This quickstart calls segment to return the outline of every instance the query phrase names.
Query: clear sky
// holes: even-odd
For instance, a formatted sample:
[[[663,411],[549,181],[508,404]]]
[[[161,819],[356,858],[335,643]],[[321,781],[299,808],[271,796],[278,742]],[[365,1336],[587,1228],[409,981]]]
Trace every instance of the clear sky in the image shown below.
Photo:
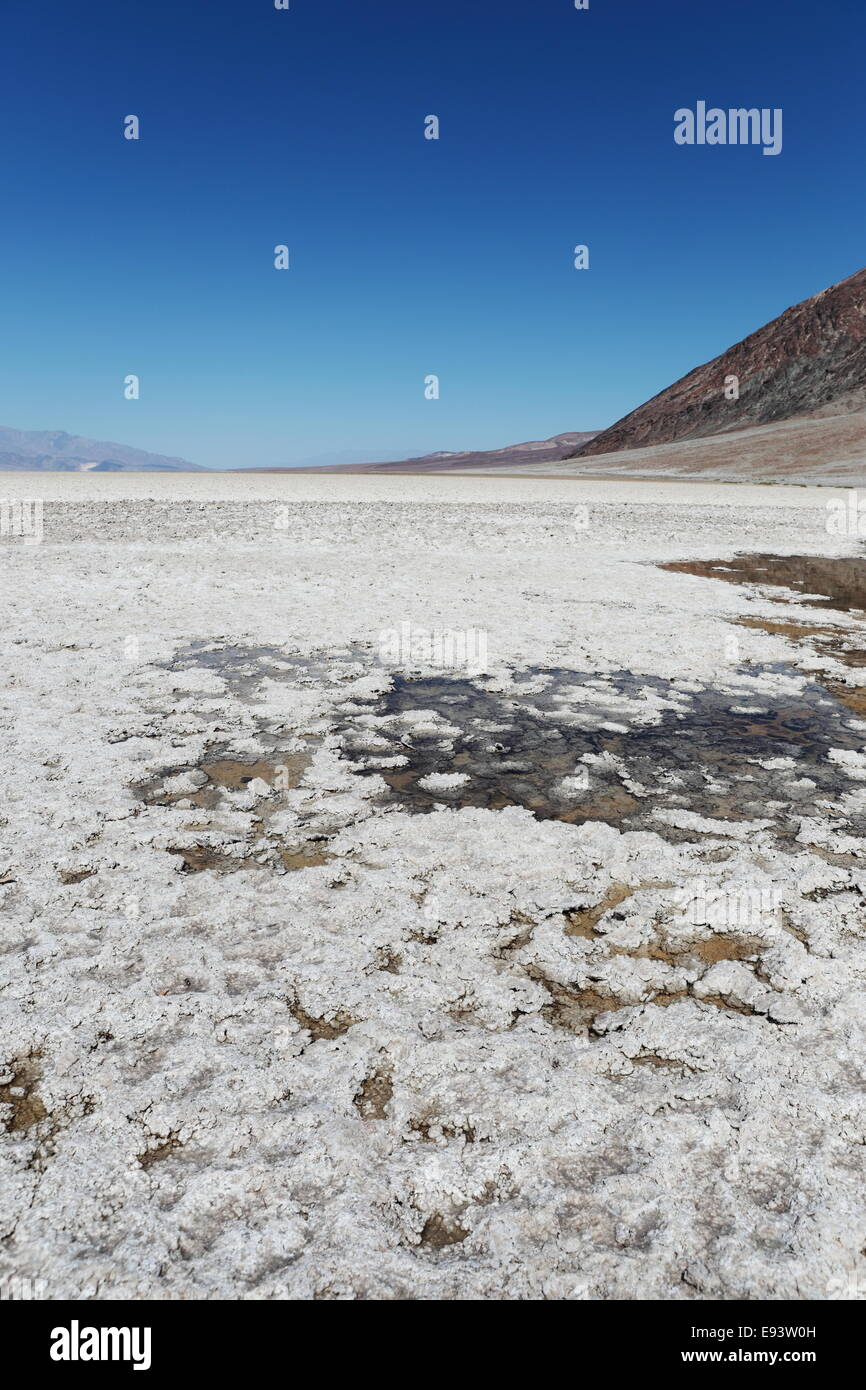
[[[863,82],[866,6],[858,0],[595,0],[585,12],[567,0],[293,0],[287,12],[264,0],[43,0],[6,7],[2,20],[0,293],[0,424],[25,429],[63,429],[220,467],[374,460],[444,449],[483,448],[605,425],[788,307],[866,265],[866,99]],[[699,102],[784,109],[784,145],[777,158],[752,147],[684,147],[674,144],[674,111]],[[140,140],[123,139],[123,118],[140,116]],[[590,247],[590,270],[573,269],[573,247]],[[424,140],[424,117],[440,116],[441,139]],[[141,399],[124,400],[124,377],[140,376]],[[274,246],[290,247],[291,269],[274,269]],[[427,375],[441,378],[440,400],[424,399]]]

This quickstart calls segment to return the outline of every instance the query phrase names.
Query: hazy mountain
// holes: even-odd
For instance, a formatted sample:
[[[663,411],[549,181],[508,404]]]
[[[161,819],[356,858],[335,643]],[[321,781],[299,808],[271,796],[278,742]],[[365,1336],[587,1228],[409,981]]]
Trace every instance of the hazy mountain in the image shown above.
[[[335,466],[317,469],[261,468],[242,471],[259,472],[295,472],[304,471],[354,473],[417,473],[510,468],[557,461],[570,456],[578,445],[593,438],[593,431],[564,433],[544,441],[528,442],[489,451],[439,452],[402,460]]]
[[[803,415],[839,415],[866,407],[866,269],[862,271],[798,304],[710,362],[704,364],[574,451],[573,456],[582,458],[648,446],[695,439],[788,420]],[[726,399],[725,388],[729,378],[738,378],[739,399]]]
[[[161,456],[121,444],[93,440],[61,431],[22,431],[0,426],[0,471],[209,471],[180,458]]]

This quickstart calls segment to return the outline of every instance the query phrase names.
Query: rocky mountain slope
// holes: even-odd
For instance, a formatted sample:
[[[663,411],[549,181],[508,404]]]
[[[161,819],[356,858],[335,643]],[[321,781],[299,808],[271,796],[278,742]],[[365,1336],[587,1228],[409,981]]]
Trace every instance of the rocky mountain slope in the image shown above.
[[[841,415],[866,407],[866,268],[792,308],[716,358],[699,367],[606,430],[579,446],[571,456],[580,458],[716,435],[783,421],[805,415]],[[726,387],[734,376],[738,381],[739,399],[727,399]]]

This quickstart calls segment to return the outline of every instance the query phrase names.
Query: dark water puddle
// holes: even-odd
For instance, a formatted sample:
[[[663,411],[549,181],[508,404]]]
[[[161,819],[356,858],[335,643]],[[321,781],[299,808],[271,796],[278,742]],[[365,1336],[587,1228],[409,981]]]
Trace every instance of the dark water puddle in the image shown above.
[[[663,563],[658,568],[672,572],[722,580],[740,585],[751,584],[788,588],[801,595],[816,595],[808,601],[811,606],[832,608],[840,611],[851,612],[866,610],[866,560],[858,557],[832,557],[801,555],[783,556],[768,554],[739,554],[728,560],[692,560]]]
[[[858,786],[843,767],[828,760],[830,749],[863,751],[863,738],[841,693],[804,679],[789,665],[742,668],[726,692],[622,671],[604,676],[558,668],[532,668],[515,674],[507,690],[486,689],[484,678],[391,676],[391,688],[379,697],[354,697],[330,716],[343,753],[359,776],[384,778],[393,804],[422,814],[441,807],[526,808],[538,818],[569,822],[602,821],[626,829],[651,830],[674,842],[692,840],[696,831],[657,819],[657,813],[687,813],[718,822],[768,820],[781,844],[794,841],[801,817],[833,818],[834,827],[853,835],[866,835],[866,818],[826,806]],[[212,747],[195,770],[206,779],[189,792],[166,789],[166,779],[190,768],[168,769],[138,792],[146,804],[217,810],[256,777],[283,791],[300,785],[320,740],[307,737],[305,749],[285,751],[292,731],[263,717],[254,721],[260,751],[246,762],[230,744]],[[331,689],[376,669],[369,651],[356,646],[303,658],[274,647],[225,647],[212,642],[190,644],[167,669],[214,671],[249,706],[264,678]],[[289,844],[268,833],[268,822],[282,803],[276,798],[256,804],[249,835],[239,837],[240,858],[200,842],[178,851],[188,872],[264,867],[293,870],[326,863],[330,857],[321,837]],[[773,629],[785,636],[841,643],[847,635],[832,627],[778,622]],[[780,676],[793,693],[765,694],[760,687],[780,685]],[[592,934],[594,922],[574,922],[574,935]],[[798,575],[803,589],[812,590],[813,574]],[[790,571],[776,581],[793,586]],[[780,759],[791,765],[760,767]],[[764,619],[743,619],[749,625],[760,626]],[[209,826],[189,824],[191,834]],[[740,557],[777,562],[773,557]]]
[[[866,665],[866,633],[861,634],[815,625],[787,623],[767,619],[743,617],[735,620],[738,625],[766,632],[771,635],[783,637],[799,646],[805,646],[815,655],[828,657],[851,669],[863,669]],[[824,689],[860,718],[866,717],[866,686],[848,685],[845,681],[834,679],[825,673],[818,672],[816,678]]]
[[[655,810],[682,810],[718,820],[773,819],[784,835],[796,835],[798,815],[812,815],[816,799],[839,796],[855,785],[827,756],[831,748],[861,751],[864,737],[851,728],[849,711],[814,683],[804,683],[795,696],[769,697],[749,688],[732,694],[706,689],[688,692],[659,679],[620,672],[603,681],[596,676],[561,669],[524,672],[509,695],[490,692],[467,680],[395,678],[392,691],[372,705],[372,713],[393,718],[375,729],[389,744],[372,752],[367,725],[350,719],[341,728],[344,755],[360,764],[361,775],[381,775],[401,804],[420,813],[442,806],[487,808],[526,807],[538,818],[572,822],[600,820],[626,828],[661,829]],[[678,706],[661,712],[658,724],[638,725],[617,703],[618,696],[635,699],[642,690]],[[465,779],[453,787],[423,785],[431,774],[456,774]],[[434,711],[456,734],[435,725],[419,728],[417,711]],[[548,683],[542,693],[520,693],[520,686],[543,675]],[[793,767],[766,769],[754,760],[791,759]],[[790,667],[752,668],[756,675],[792,675]],[[381,766],[391,756],[406,759],[401,767]],[[691,837],[665,826],[666,839]],[[585,777],[585,788],[566,779]],[[585,755],[605,761],[584,763]]]

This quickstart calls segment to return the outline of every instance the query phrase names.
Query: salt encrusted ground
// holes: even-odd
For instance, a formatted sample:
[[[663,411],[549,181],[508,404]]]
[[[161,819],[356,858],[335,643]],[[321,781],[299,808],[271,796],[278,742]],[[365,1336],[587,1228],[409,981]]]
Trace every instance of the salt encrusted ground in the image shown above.
[[[738,550],[855,554],[860,544],[826,535],[826,491],[422,479],[2,480],[5,496],[52,488],[41,546],[3,542],[0,1062],[2,1188],[0,1272],[45,1280],[49,1298],[822,1298],[861,1295],[866,1281],[862,1208],[866,844],[852,831],[866,796],[862,755],[839,758],[840,792],[808,806],[797,845],[779,843],[773,803],[751,824],[671,812],[655,832],[537,820],[524,809],[406,811],[341,757],[336,728],[348,713],[377,733],[374,701],[388,679],[372,661],[382,631],[402,624],[488,633],[487,689],[507,692],[514,673],[545,665],[600,675],[618,671],[727,691],[738,708],[796,701],[805,663],[857,684],[866,674],[731,620],[775,611],[752,591],[654,568],[655,560],[722,557]],[[254,762],[277,737],[282,758],[312,754],[298,786],[276,793],[262,780],[223,791],[216,808],[193,805],[199,778],[170,783],[214,749]],[[241,679],[178,657],[192,645],[276,648]],[[324,848],[326,863],[293,871],[259,860],[270,843]],[[178,851],[197,843],[251,866],[190,873]],[[799,600],[785,616],[858,626]],[[149,806],[141,789],[156,784],[178,802]],[[689,905],[716,893],[708,922]]]

